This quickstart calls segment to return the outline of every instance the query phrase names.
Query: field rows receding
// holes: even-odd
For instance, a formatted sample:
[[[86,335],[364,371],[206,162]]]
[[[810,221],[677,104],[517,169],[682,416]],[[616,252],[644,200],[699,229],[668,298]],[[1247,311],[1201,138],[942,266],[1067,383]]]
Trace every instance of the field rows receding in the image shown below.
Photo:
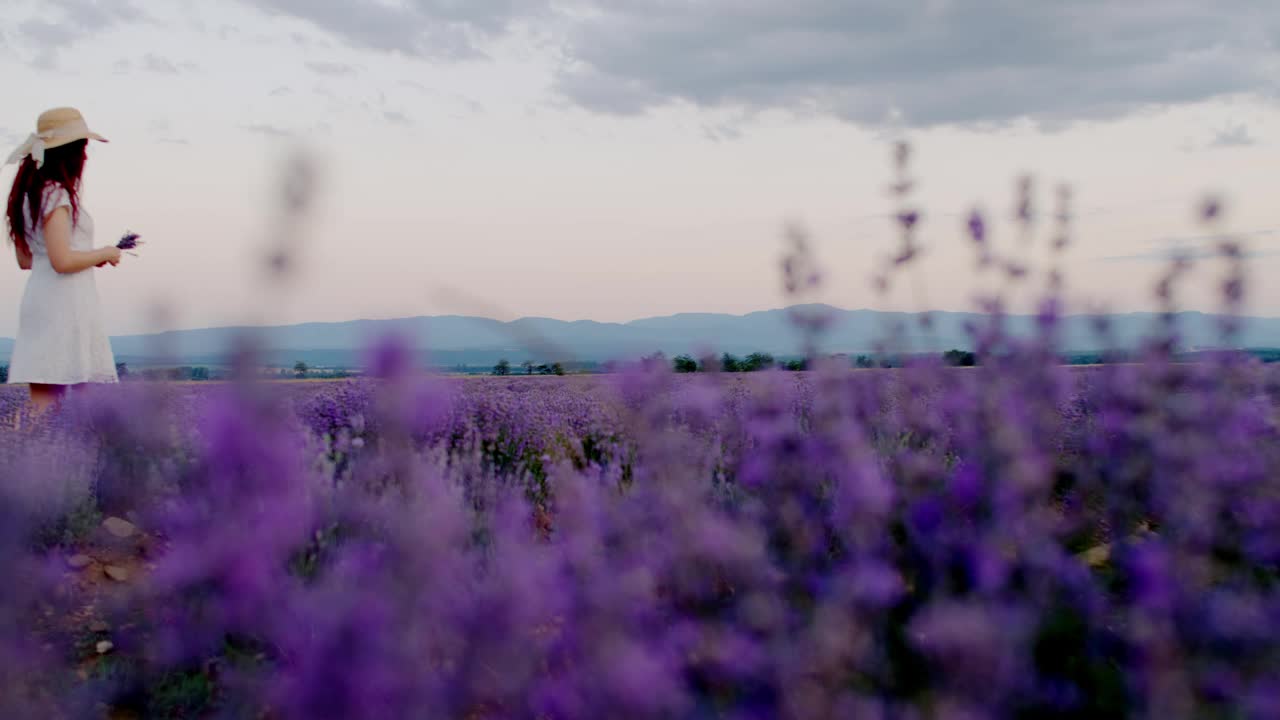
[[[1151,364],[1064,370],[1027,356],[992,367],[707,376],[636,372],[587,377],[433,378],[257,384],[132,383],[73,396],[58,415],[0,432],[0,575],[11,580],[0,600],[0,715],[104,714],[162,717],[628,717],[1127,716],[1264,716],[1280,671],[1280,443],[1276,442],[1276,373],[1243,360],[1199,365]],[[0,413],[17,412],[24,389],[0,389]]]

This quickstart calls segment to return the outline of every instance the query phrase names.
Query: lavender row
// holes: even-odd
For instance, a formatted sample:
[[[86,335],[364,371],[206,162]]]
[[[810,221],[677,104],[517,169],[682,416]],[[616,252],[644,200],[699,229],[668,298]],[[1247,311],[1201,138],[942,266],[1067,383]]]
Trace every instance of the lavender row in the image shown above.
[[[1191,366],[1161,361],[1087,369],[1060,369],[1043,346],[1028,345],[971,370],[924,364],[909,369],[691,377],[641,369],[605,378],[423,379],[393,368],[378,380],[293,385],[137,386],[81,395],[52,422],[5,434],[0,573],[14,580],[0,605],[0,710],[84,712],[104,704],[169,716],[388,717],[710,717],[1273,716],[1279,708],[1280,445],[1276,444],[1276,376],[1265,367],[1233,355]],[[162,543],[152,571],[108,608],[119,664],[75,680],[83,659],[45,641],[39,616],[67,599],[65,557],[87,541],[72,526],[85,513],[131,515]]]

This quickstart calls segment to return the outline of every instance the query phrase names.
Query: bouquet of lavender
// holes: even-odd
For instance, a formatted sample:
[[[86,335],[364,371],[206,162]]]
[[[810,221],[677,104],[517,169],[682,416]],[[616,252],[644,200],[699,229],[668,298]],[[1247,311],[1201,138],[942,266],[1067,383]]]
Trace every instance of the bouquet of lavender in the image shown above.
[[[117,244],[117,248],[130,254],[136,256],[136,253],[130,252],[135,249],[141,244],[139,240],[139,235],[131,231],[127,231]]]

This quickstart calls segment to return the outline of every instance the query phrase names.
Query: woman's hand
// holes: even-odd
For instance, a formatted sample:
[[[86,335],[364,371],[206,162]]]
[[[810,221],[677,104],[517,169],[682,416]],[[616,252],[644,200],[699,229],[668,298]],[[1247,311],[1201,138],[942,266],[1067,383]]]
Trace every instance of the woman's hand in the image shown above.
[[[103,267],[107,265],[116,266],[119,264],[121,257],[121,251],[115,247],[106,247],[97,251],[102,256],[102,261],[97,264],[96,267]]]
[[[131,252],[128,250],[121,250],[118,245],[109,249],[116,251],[115,252],[116,256],[114,260],[108,260],[100,263],[95,267],[103,267],[108,264],[115,266],[119,264],[121,252],[127,252],[128,254],[136,256],[136,253]],[[142,246],[145,242],[136,239],[131,249],[135,249]]]

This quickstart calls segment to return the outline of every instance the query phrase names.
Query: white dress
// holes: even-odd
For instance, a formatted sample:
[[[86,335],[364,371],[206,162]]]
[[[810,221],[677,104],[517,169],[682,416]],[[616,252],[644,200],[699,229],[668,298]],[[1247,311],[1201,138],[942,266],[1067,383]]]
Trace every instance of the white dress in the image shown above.
[[[57,273],[50,263],[44,238],[43,217],[32,218],[31,208],[27,207],[27,241],[33,257],[32,269],[21,302],[18,333],[10,362],[8,382],[66,385],[85,383],[113,383],[118,381],[114,358],[102,320],[102,314],[93,269],[67,275]],[[72,233],[71,250],[88,251],[93,249],[93,220],[82,207]],[[57,207],[71,207],[68,193],[55,183],[44,188],[43,212],[45,217]]]

